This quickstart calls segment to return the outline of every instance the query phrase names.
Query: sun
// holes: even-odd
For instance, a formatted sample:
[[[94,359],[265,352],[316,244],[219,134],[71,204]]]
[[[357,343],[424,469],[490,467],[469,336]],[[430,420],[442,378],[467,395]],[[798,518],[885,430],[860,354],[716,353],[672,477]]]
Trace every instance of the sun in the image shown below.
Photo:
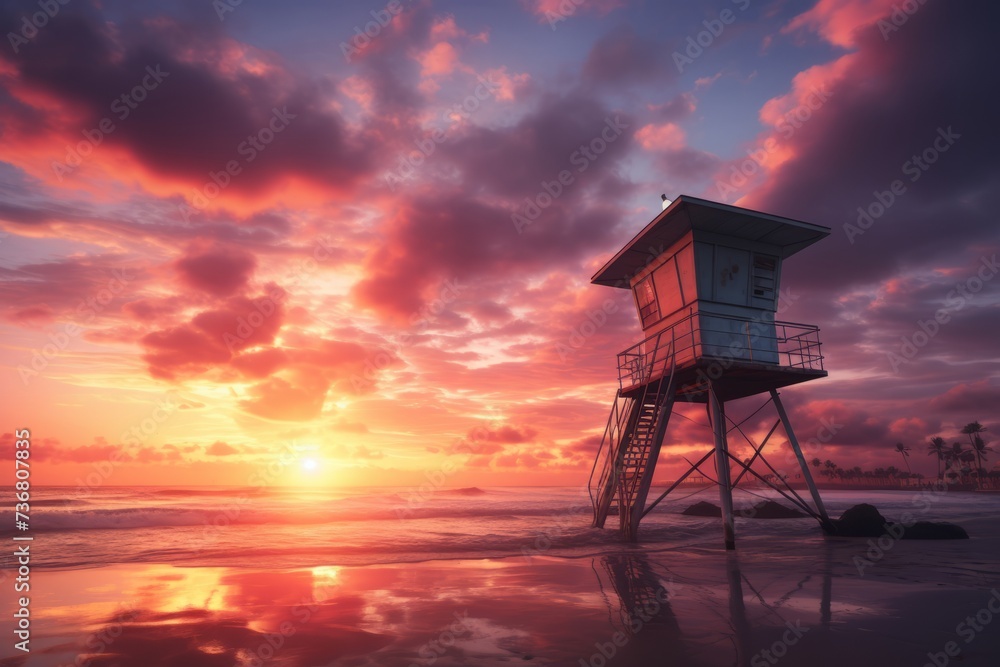
[[[316,459],[310,458],[305,458],[301,460],[301,466],[303,470],[308,472],[315,471],[318,467],[318,463]]]

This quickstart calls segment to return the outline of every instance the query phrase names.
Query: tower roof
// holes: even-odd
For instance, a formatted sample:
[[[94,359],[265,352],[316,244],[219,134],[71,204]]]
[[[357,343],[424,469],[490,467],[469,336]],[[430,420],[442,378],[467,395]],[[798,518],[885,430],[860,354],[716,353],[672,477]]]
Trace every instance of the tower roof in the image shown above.
[[[682,238],[689,231],[693,230],[775,245],[783,259],[826,237],[832,231],[826,227],[689,196],[681,195],[658,215],[592,277],[592,283],[629,289],[629,280],[661,252]]]

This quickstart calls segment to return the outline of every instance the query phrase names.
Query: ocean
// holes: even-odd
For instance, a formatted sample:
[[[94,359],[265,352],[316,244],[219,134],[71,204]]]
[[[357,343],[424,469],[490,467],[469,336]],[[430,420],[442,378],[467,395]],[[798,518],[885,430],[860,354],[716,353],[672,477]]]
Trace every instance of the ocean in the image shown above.
[[[402,488],[288,489],[141,487],[100,487],[82,497],[75,488],[52,487],[33,490],[31,524],[35,568],[79,568],[128,563],[161,563],[185,566],[296,568],[326,565],[351,566],[441,560],[539,556],[582,557],[621,552],[616,516],[610,516],[605,530],[590,528],[591,511],[586,489],[558,487],[521,487],[450,489],[431,492]],[[872,502],[887,518],[900,520],[907,511],[917,520],[948,520],[964,526],[972,536],[994,524],[1000,510],[1000,494],[914,491],[826,491],[822,494],[832,517],[858,502]],[[683,489],[643,519],[639,548],[652,551],[722,544],[720,519],[681,516],[681,509],[702,499],[718,504],[715,488]],[[778,536],[783,542],[822,541],[821,533],[813,519],[762,520],[737,518],[737,543],[763,548]],[[749,507],[763,496],[790,505],[772,493],[736,491],[735,507]]]

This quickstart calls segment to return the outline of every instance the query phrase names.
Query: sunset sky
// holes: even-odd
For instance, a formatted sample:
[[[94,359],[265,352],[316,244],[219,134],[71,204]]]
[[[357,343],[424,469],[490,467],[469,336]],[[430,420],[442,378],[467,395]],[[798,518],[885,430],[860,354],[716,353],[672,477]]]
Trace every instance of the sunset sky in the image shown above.
[[[660,194],[698,196],[829,226],[833,233],[786,264],[779,319],[820,325],[829,377],[783,392],[803,441],[837,424],[824,453],[844,466],[904,465],[892,448],[898,440],[913,447],[913,470],[933,474],[925,443],[936,434],[957,441],[962,424],[979,419],[993,441],[1000,430],[999,134],[996,127],[997,7],[989,2],[870,0],[668,2],[608,0],[321,2],[73,2],[48,18],[35,2],[5,3],[0,17],[0,349],[3,450],[10,451],[14,428],[32,429],[35,483],[77,485],[89,475],[103,484],[252,484],[270,464],[274,484],[418,485],[434,477],[450,485],[577,484],[586,479],[616,389],[615,354],[642,338],[628,291],[590,285],[589,276],[660,211]],[[686,408],[663,455],[662,478],[678,472],[678,455],[708,446],[704,409]],[[565,170],[572,178],[554,198],[542,196]],[[606,322],[584,337],[580,327],[606,315]],[[770,427],[770,415],[750,429],[759,435]]]

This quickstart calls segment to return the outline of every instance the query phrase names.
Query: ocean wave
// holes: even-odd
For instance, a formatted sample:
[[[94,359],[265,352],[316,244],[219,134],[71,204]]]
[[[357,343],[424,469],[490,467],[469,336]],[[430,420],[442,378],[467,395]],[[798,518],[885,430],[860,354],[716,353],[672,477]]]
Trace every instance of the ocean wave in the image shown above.
[[[263,487],[251,487],[249,488],[225,488],[219,489],[207,488],[192,489],[180,488],[155,489],[144,492],[151,496],[176,497],[214,497],[231,496],[239,494],[261,496],[273,495],[281,492]]]
[[[591,510],[587,497],[574,489],[488,490],[482,495],[449,494],[439,489],[425,498],[413,490],[328,491],[324,494],[286,493],[255,496],[239,492],[199,494],[166,487],[158,489],[100,489],[79,507],[60,507],[69,491],[49,492],[31,512],[31,530],[46,541],[36,563],[41,567],[85,567],[99,564],[167,562],[195,566],[225,566],[300,567],[409,562],[445,559],[554,556],[575,557],[621,549],[616,517],[610,517],[606,529],[591,528]],[[682,516],[679,512],[694,501],[687,496],[663,503],[642,522],[640,548],[661,550],[708,544],[716,548],[721,538],[720,519]],[[987,531],[996,513],[996,498],[954,493],[938,500],[920,518],[958,521],[971,530]],[[803,518],[777,522],[747,520],[737,517],[738,540],[766,545],[779,540],[823,540],[815,521]],[[873,499],[886,517],[899,517],[903,511],[913,511],[913,494],[883,494]],[[824,495],[832,515],[876,495],[832,491]],[[736,506],[749,506],[758,498],[746,496]],[[152,490],[171,492],[154,497]]]
[[[34,498],[28,503],[34,507],[59,507],[80,506],[92,504],[88,501],[75,498]]]
[[[32,513],[31,530],[42,532],[97,530],[128,530],[174,526],[231,525],[309,525],[372,521],[407,521],[437,519],[453,519],[460,520],[474,518],[504,520],[544,517],[565,517],[589,515],[589,507],[487,506],[412,506],[402,503],[392,506],[375,507],[343,502],[333,509],[319,509],[297,505],[285,507],[255,507],[252,500],[234,499],[230,502],[207,508],[189,507],[146,507],[81,509],[70,511],[40,511]],[[0,531],[0,535],[7,535],[13,531]]]
[[[195,535],[175,536],[169,546],[159,545],[116,554],[112,562],[127,563],[169,562],[188,566],[216,566],[239,567],[251,564],[255,567],[267,566],[296,567],[320,564],[350,565],[419,562],[433,560],[496,558],[515,556],[530,558],[560,555],[567,556],[621,549],[620,539],[615,531],[596,529],[582,525],[551,533],[497,534],[423,534],[404,541],[388,536],[361,544],[296,544],[293,550],[273,542],[242,541],[238,546],[212,544],[201,541]],[[47,555],[40,565],[52,567],[83,567],[93,564],[94,559],[78,551],[69,551],[64,554]],[[676,532],[664,533],[677,544],[687,537]]]

